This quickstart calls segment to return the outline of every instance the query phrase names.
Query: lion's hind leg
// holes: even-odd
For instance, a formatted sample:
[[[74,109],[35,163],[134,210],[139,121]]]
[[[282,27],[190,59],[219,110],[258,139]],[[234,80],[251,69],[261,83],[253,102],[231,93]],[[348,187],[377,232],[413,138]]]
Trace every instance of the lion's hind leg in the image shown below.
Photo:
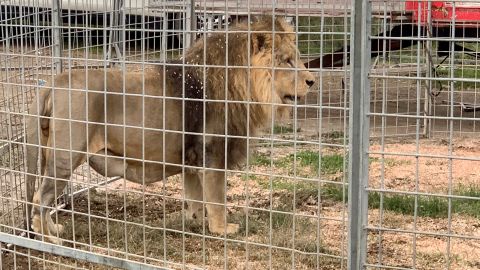
[[[71,153],[65,150],[56,150],[54,155],[52,150],[48,150],[46,156],[45,173],[42,178],[42,181],[39,188],[33,198],[33,211],[32,228],[36,233],[43,234],[46,240],[52,243],[59,244],[62,242],[58,237],[63,232],[63,226],[59,224],[55,224],[50,214],[50,207],[49,207],[62,192],[70,178],[72,171],[84,161],[84,155],[79,153]],[[53,156],[55,156],[55,163],[53,157]],[[72,159],[70,163],[70,155]]]
[[[42,211],[44,207],[40,207],[40,214],[33,215],[32,224],[32,229],[37,233],[42,233],[45,237],[46,240],[52,243],[57,244],[61,244],[61,240],[57,237],[63,232],[64,228],[63,225],[55,223],[52,218],[49,211]]]
[[[54,200],[62,191],[66,184],[66,181],[56,180],[46,176],[45,175],[39,189],[35,195],[34,194],[33,203],[34,205],[33,210],[32,229],[37,233],[43,234],[46,240],[56,244],[60,244],[61,242],[58,238],[59,234],[63,231],[63,227],[61,225],[55,224],[50,215],[50,208],[46,206],[51,205]]]
[[[125,177],[125,172],[128,168],[128,164],[124,162],[124,160],[119,156],[107,149],[102,149],[96,153],[89,158],[89,165],[97,172],[102,175],[106,177]]]

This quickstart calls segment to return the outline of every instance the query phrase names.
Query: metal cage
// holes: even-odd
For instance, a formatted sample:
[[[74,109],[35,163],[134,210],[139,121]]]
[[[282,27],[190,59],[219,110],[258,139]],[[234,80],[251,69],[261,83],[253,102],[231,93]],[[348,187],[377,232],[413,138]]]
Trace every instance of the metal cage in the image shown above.
[[[114,0],[88,1],[0,0],[0,231],[1,269],[396,269],[478,269],[480,265],[480,186],[478,133],[479,45],[480,6],[476,1],[384,0],[354,0],[198,1]],[[124,120],[112,125],[124,134],[121,144],[145,149],[153,146],[151,141],[126,139],[126,130],[135,128],[139,133],[179,134],[183,144],[181,162],[172,162],[182,171],[160,182],[137,184],[118,176],[98,172],[86,162],[71,170],[67,185],[50,205],[44,205],[54,222],[64,226],[63,234],[56,234],[63,243],[50,243],[42,233],[35,233],[24,226],[31,223],[24,210],[29,203],[26,194],[28,134],[27,118],[31,117],[30,105],[46,89],[94,95],[100,92],[88,87],[76,89],[71,75],[88,71],[101,72],[103,79],[119,73],[117,94],[124,102],[116,104],[128,112],[125,99],[140,99],[142,118],[128,123]],[[293,87],[278,90],[272,83],[270,95],[285,91],[298,94],[300,73],[308,71],[315,79],[305,98],[280,105],[289,109],[277,114],[278,101],[255,101],[251,76],[246,81],[249,98],[234,100],[226,94],[220,99],[209,96],[187,96],[186,87],[208,88],[210,80],[224,85],[224,89],[236,87],[228,73],[240,71],[250,75],[257,69],[266,70],[274,83],[283,79],[274,75],[290,70],[295,78],[285,84]],[[191,169],[204,177],[209,170],[225,175],[223,203],[219,203],[226,211],[225,220],[240,225],[237,233],[220,235],[209,232],[206,194],[197,203],[203,205],[193,220],[187,219],[190,203],[185,186]],[[281,18],[292,27],[298,54],[295,60],[305,63],[305,68],[292,65],[276,66],[284,59],[282,43],[258,50],[273,58],[268,66],[255,66],[252,59],[256,56],[252,39],[258,35],[281,35],[278,29],[256,32],[250,27],[262,19]],[[246,134],[232,134],[222,130],[209,133],[206,127],[199,132],[188,130],[189,121],[207,121],[206,112],[198,107],[188,107],[196,99],[224,106],[248,106],[246,115],[226,115],[222,125],[245,118]],[[237,66],[228,61],[215,65],[205,58],[215,37],[242,35],[248,36],[244,50],[232,52],[248,55],[248,64]],[[207,138],[219,138],[225,142],[221,156],[228,162],[228,139],[244,140],[248,154],[239,168],[208,167]],[[169,131],[164,118],[162,128],[145,126],[145,119],[158,112],[145,105],[149,101],[164,105],[170,102],[193,110],[182,114],[183,129]],[[177,70],[179,96],[152,95],[146,87],[146,74],[155,71],[166,73],[168,68]],[[138,157],[129,156],[125,151],[124,155],[108,152],[101,156],[123,162],[122,173],[126,174],[129,162],[141,163],[144,183],[148,164],[168,164],[143,154]],[[250,131],[251,107],[270,105],[272,116],[258,135]],[[201,155],[201,164],[189,164],[186,143],[190,135],[203,139],[194,145]],[[139,73],[138,93],[128,92],[125,81],[132,72]],[[200,62],[189,62],[189,53],[195,45],[203,54]],[[87,119],[65,119],[71,127],[79,123],[109,126]],[[62,182],[66,179],[46,179],[38,169],[36,191],[46,181]],[[223,79],[206,77],[211,69],[221,69],[227,74]],[[52,104],[53,108],[65,108],[84,101],[70,100],[64,104]],[[57,76],[67,77],[67,87],[55,87]],[[80,152],[91,158],[98,153],[69,148],[70,155]],[[190,84],[190,70],[195,70],[199,85]],[[235,59],[228,48],[216,56]],[[162,140],[162,149],[179,142]],[[56,146],[44,146],[45,150],[57,151]],[[68,139],[83,138],[69,132]],[[245,31],[234,28],[243,23]],[[157,84],[166,87],[166,79]]]

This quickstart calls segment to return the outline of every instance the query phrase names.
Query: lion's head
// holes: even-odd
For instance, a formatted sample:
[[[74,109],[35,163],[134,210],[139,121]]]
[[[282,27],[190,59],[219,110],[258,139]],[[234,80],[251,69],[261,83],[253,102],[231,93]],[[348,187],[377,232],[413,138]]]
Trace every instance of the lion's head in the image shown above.
[[[293,104],[299,99],[305,96],[309,89],[314,83],[314,76],[306,68],[300,57],[295,40],[296,36],[292,27],[282,19],[273,19],[269,16],[252,23],[243,23],[229,27],[227,33],[214,33],[195,42],[185,56],[185,62],[190,65],[201,65],[193,71],[199,79],[205,77],[205,86],[207,99],[222,100],[227,100],[229,105],[221,104],[211,104],[217,115],[228,115],[229,120],[229,131],[239,135],[246,135],[247,126],[250,126],[250,133],[266,126],[271,122],[272,113],[280,106]],[[246,119],[247,115],[251,116]]]
[[[294,104],[296,100],[305,96],[311,86],[313,86],[315,78],[306,68],[300,57],[299,51],[296,45],[295,38],[296,37],[292,27],[286,23],[283,19],[277,19],[273,24],[271,18],[263,18],[252,26],[253,35],[251,65],[255,67],[265,67],[268,69],[260,70],[261,75],[267,76],[272,82],[271,87],[275,90],[271,100],[262,100],[265,101],[270,101],[275,103]]]

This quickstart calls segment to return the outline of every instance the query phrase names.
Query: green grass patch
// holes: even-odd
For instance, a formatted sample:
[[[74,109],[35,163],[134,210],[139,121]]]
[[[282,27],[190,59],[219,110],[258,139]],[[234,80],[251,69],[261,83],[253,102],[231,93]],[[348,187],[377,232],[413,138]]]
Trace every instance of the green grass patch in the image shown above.
[[[100,46],[96,46],[88,47],[89,53],[95,53],[93,54],[103,55],[103,54],[106,48],[108,51],[108,47],[103,48],[105,47],[102,45],[98,45]]]
[[[321,156],[318,152],[306,150],[307,151],[299,151],[298,153],[289,155],[279,159],[273,160],[273,164],[278,167],[285,168],[293,168],[295,158],[297,162],[297,166],[306,167],[310,167],[314,172],[318,172],[320,167],[322,174],[333,174],[339,172],[343,172],[344,156],[339,154],[325,155]],[[269,166],[271,163],[271,157],[265,154],[257,153],[252,158],[250,164],[256,166]]]
[[[455,67],[453,71],[453,78],[468,79],[473,81],[463,82],[456,82],[456,85],[460,85],[464,87],[461,88],[476,88],[479,84],[480,86],[480,69],[479,69],[475,67]],[[437,75],[442,78],[448,78],[452,77],[451,72],[449,67],[442,67],[437,69]],[[445,86],[449,83],[447,82],[442,82]]]
[[[345,135],[343,131],[330,131],[332,132],[322,133],[321,136],[322,138],[327,139],[342,139],[346,136]]]
[[[269,155],[261,153],[257,153],[253,155],[251,160],[250,161],[250,165],[257,166],[270,166],[271,162],[271,158]]]
[[[466,196],[470,197],[479,198],[477,200],[467,199],[452,199],[452,207],[455,213],[466,214],[480,219],[480,187],[469,186],[471,187],[462,187],[457,190],[453,195]]]
[[[322,187],[322,196],[324,199],[328,199],[339,202],[344,201],[346,202],[348,198],[348,187],[347,185],[327,184]]]
[[[320,156],[318,152],[308,151],[302,151],[297,153],[296,157],[299,162],[300,166],[310,166],[313,170],[318,171],[320,165],[321,173],[332,174],[343,171],[344,157],[339,154],[326,155]],[[294,155],[292,153],[291,158],[293,159]]]
[[[386,193],[373,192],[369,192],[368,196],[370,209],[379,209],[381,205],[384,210],[409,215],[414,215],[416,206],[418,216],[437,218],[448,218],[449,199],[442,197],[418,195],[410,195]],[[330,184],[323,184],[319,187],[317,183],[295,181],[288,179],[273,179],[270,186],[270,182],[257,179],[253,179],[258,181],[263,188],[277,190],[287,190],[291,195],[294,191],[298,199],[311,197],[318,200],[319,192],[322,199],[340,202],[347,201],[347,188],[342,185]],[[344,156],[337,154],[320,156],[318,152],[310,151],[301,151],[273,161],[274,166],[289,168],[293,167],[294,158],[296,158],[297,166],[308,167],[315,171],[321,170],[322,174],[331,174],[343,172],[344,162]],[[480,200],[451,198],[451,210],[452,214],[461,214],[480,218]],[[454,190],[453,194],[459,196],[464,196],[476,198],[480,198],[480,187],[463,187],[461,186]],[[268,166],[272,163],[270,156],[263,154],[256,154],[252,160],[252,164],[262,166]],[[397,166],[410,163],[407,161],[401,161],[385,159],[386,166]],[[370,162],[377,162],[381,159],[371,157]],[[383,196],[382,205],[380,202]]]
[[[326,199],[336,201],[343,201],[344,197],[346,199],[347,191],[348,193],[347,187],[340,183],[338,184],[321,184],[320,186],[316,183],[308,181],[297,181],[289,179],[278,178],[276,179],[272,179],[270,188],[270,181],[258,181],[259,185],[266,189],[279,190],[283,190],[288,192],[288,194],[293,196],[294,191],[298,200],[301,201],[311,196],[314,200],[318,200],[319,192],[322,199]]]
[[[284,125],[274,125],[273,128],[273,134],[277,134],[292,133],[294,132],[294,130],[292,126]],[[297,128],[296,132],[300,132],[300,128]]]
[[[330,53],[342,47],[349,42],[348,37],[345,32],[349,30],[348,25],[345,29],[346,20],[342,17],[331,18],[323,18],[323,24],[321,17],[300,17],[298,21],[298,30],[304,33],[299,35],[298,40],[298,46],[301,53],[306,54]],[[314,32],[311,34],[307,32]]]
[[[415,208],[415,196],[410,195],[390,194],[383,194],[383,209],[385,210],[403,214],[408,215],[413,215]],[[446,200],[438,197],[422,196],[417,197],[418,211],[418,216],[423,216],[435,218],[441,217],[445,217],[448,209],[447,207]],[[377,209],[380,208],[381,194],[377,192],[369,193],[369,208]]]
[[[296,157],[299,162],[300,166],[309,166],[314,168],[318,171],[320,155],[316,152],[310,151],[301,151],[296,154]],[[295,156],[292,154],[289,156],[293,159]]]
[[[285,181],[282,179],[273,179],[271,184],[271,188],[274,190],[286,190],[290,192],[293,192],[295,189],[295,185],[293,181]],[[261,186],[266,189],[270,189],[270,182],[268,181],[263,181],[259,182],[260,185]]]
[[[284,157],[274,160],[274,164],[276,167],[287,168],[292,168],[293,166],[293,155],[289,155],[285,157]]]
[[[326,155],[322,157],[321,162],[321,171],[328,174],[331,174],[339,172],[343,172],[344,158],[344,156],[339,154],[335,154],[331,155]]]
[[[302,54],[317,54],[321,53],[324,54],[331,53],[350,44],[349,34],[350,30],[350,17],[310,17],[299,17],[298,22],[298,29],[301,33],[298,37],[298,45],[299,49]],[[372,21],[372,33],[375,34],[382,32],[383,26],[381,19],[373,18]]]
[[[382,205],[384,210],[407,215],[413,215],[415,210],[415,200],[417,200],[417,215],[422,217],[441,218],[448,218],[448,198],[431,196],[419,196],[399,194],[384,193]],[[340,184],[322,184],[319,188],[318,184],[309,182],[295,182],[291,180],[279,179],[272,179],[272,190],[285,190],[292,195],[294,191],[296,196],[300,201],[306,198],[311,197],[317,201],[319,193],[323,200],[329,200],[337,202],[346,202],[348,199],[348,186]],[[471,216],[480,219],[480,188],[476,187],[458,187],[453,194],[459,196],[466,196],[475,198],[479,198],[478,200],[472,199],[463,199],[451,198],[451,213]],[[381,205],[381,193],[377,192],[370,192],[368,195],[368,207],[371,209],[379,209]],[[265,188],[270,188],[270,182],[258,182]]]
[[[452,214],[459,214],[471,216],[476,218],[480,218],[480,189],[472,187],[467,188],[460,187],[453,193],[458,196],[465,196],[479,198],[478,200],[470,199],[463,199],[451,198],[451,210]],[[417,198],[417,216],[436,218],[448,218],[448,198],[431,196],[425,196],[419,195]],[[413,215],[415,210],[415,195],[410,195],[384,193],[382,206],[384,210],[390,211],[407,215]],[[322,189],[322,193],[326,197],[335,201],[342,201],[347,199],[347,192],[345,189],[345,194],[342,186],[334,185],[329,185]],[[379,209],[381,194],[378,192],[370,192],[368,196],[368,205],[370,209]]]

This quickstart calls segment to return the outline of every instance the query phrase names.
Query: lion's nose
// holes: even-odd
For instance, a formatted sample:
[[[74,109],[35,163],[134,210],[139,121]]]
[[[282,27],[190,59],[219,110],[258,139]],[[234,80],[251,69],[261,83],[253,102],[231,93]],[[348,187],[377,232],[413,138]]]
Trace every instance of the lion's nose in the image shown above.
[[[311,80],[306,80],[306,84],[310,87],[312,87],[314,85],[315,81]]]

